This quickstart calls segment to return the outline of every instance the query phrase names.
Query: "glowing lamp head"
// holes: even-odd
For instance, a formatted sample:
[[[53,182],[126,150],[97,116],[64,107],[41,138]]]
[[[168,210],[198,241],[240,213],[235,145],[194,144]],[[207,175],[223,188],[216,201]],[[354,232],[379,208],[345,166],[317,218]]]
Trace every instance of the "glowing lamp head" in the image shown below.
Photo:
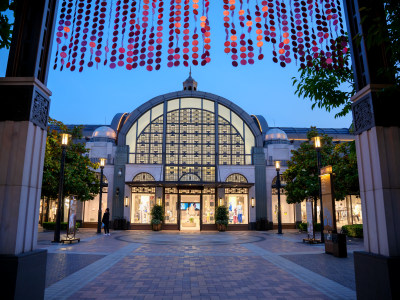
[[[275,167],[277,171],[280,171],[280,161],[275,161]]]
[[[106,159],[104,158],[100,158],[100,168],[104,168],[104,167],[106,163]]]
[[[162,201],[161,197],[158,197],[157,200],[157,205],[161,206],[162,205]]]
[[[319,136],[317,136],[313,138],[314,142],[314,146],[316,149],[320,149],[321,147],[321,137]]]
[[[61,136],[61,143],[63,146],[67,146],[71,135],[66,133],[62,133]]]
[[[129,197],[127,196],[125,196],[125,207],[128,207],[129,203]]]
[[[255,199],[253,196],[251,199],[251,205],[254,209],[255,205]]]

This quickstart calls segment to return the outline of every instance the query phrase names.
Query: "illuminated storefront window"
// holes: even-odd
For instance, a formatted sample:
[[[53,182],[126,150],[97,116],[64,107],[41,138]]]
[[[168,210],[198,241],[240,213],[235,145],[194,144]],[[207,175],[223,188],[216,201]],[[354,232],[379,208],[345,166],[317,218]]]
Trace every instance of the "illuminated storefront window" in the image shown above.
[[[155,193],[155,188],[149,187],[132,187],[132,200],[131,223],[144,224],[150,224],[151,218],[151,211],[152,207],[156,204]]]
[[[151,218],[151,210],[156,203],[155,192],[155,187],[143,186],[133,186],[131,189],[132,194],[131,217],[131,223],[142,224],[150,224]],[[148,182],[152,182],[156,180],[154,178],[151,174],[144,172],[138,174],[133,178],[133,182],[139,185],[142,184],[148,184]]]
[[[164,223],[167,224],[177,224],[178,221],[177,216],[178,192],[176,188],[166,188],[165,191],[165,218]]]
[[[225,204],[228,208],[229,214],[229,224],[248,224],[248,188],[225,188]]]
[[[362,220],[361,199],[356,196],[352,196],[348,195],[344,200],[335,201],[335,205],[336,219],[337,229],[340,230],[343,225],[362,224]],[[307,222],[306,205],[305,200],[301,204],[301,210],[302,222],[305,223]],[[317,211],[318,223],[319,221],[319,210],[320,212],[319,205],[317,207]]]

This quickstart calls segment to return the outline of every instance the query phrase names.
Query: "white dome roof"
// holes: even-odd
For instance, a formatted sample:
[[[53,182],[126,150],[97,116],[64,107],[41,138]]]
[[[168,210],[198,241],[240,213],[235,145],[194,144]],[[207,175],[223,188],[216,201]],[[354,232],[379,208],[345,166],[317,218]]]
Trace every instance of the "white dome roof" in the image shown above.
[[[288,140],[287,134],[282,130],[277,128],[273,128],[268,130],[265,136],[265,140],[267,141],[278,140]]]
[[[94,132],[93,131],[92,138],[103,138],[114,139],[114,141],[117,137],[117,136],[114,130],[111,128],[107,126],[100,126],[102,127],[98,127]]]

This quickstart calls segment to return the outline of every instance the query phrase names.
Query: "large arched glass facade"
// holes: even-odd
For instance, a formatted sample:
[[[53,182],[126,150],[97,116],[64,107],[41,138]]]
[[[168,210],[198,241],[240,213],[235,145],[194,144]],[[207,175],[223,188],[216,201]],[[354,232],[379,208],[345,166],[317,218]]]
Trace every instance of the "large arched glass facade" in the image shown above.
[[[216,165],[248,165],[252,163],[251,152],[255,144],[255,136],[241,117],[229,108],[221,104],[211,100],[199,98],[177,98],[156,105],[141,115],[128,131],[126,137],[126,143],[129,147],[129,163],[140,164],[165,164],[164,180],[178,182],[182,181],[211,182],[216,181]]]

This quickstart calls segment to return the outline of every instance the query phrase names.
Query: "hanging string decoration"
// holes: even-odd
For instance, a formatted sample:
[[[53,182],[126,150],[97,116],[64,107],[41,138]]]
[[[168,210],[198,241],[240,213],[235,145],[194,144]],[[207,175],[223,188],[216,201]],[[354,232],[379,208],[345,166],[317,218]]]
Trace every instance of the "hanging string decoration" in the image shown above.
[[[341,0],[223,0],[219,3],[208,0],[153,0],[62,0],[55,33],[56,53],[53,68],[81,72],[87,67],[103,65],[112,69],[121,68],[128,70],[144,67],[147,71],[160,70],[164,58],[168,67],[207,65],[211,62],[212,36],[213,6],[222,3],[222,21],[225,38],[213,38],[223,43],[223,51],[229,58],[233,67],[251,65],[268,57],[267,52],[272,53],[271,60],[283,67],[293,63],[303,68],[307,67],[336,69],[344,67],[345,61],[343,57],[348,53],[348,45],[344,30]],[[168,50],[163,54],[163,48]]]

